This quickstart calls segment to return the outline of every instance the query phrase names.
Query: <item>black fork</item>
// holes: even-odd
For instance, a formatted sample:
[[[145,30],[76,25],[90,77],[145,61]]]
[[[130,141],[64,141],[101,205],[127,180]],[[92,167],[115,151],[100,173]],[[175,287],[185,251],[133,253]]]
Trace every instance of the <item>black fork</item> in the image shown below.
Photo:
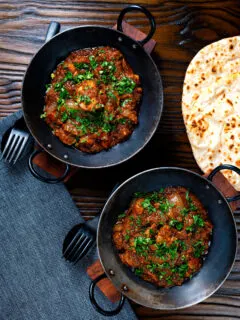
[[[84,257],[91,248],[95,245],[96,241],[96,234],[94,230],[93,230],[85,224],[78,224],[71,229],[66,236],[64,240],[63,247],[63,257],[67,260],[75,264],[83,257]]]
[[[96,243],[96,231],[84,223],[76,225],[75,225],[68,233],[65,238],[63,244],[63,257],[68,261],[75,264],[86,255],[89,251]],[[111,195],[117,188],[119,184],[116,184],[110,194]],[[99,211],[98,215],[100,215],[101,211]]]

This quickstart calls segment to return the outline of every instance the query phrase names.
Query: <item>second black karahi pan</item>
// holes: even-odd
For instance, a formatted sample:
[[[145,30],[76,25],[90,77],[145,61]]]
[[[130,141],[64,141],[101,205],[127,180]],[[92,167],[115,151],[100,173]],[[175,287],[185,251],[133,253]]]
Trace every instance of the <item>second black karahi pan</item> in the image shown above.
[[[109,198],[104,207],[99,221],[97,237],[97,241],[99,256],[106,275],[113,283],[115,287],[127,297],[135,302],[144,306],[157,309],[170,310],[185,308],[193,305],[202,301],[214,293],[223,283],[229,274],[233,265],[235,259],[237,247],[237,233],[235,221],[228,202],[234,201],[240,199],[240,195],[226,199],[211,181],[214,175],[219,171],[223,169],[233,170],[240,175],[240,169],[230,165],[221,165],[213,170],[207,179],[189,170],[171,167],[151,169],[140,173],[130,178],[120,185],[112,194]],[[188,189],[196,195],[208,212],[209,217],[213,225],[213,233],[210,248],[202,267],[198,273],[190,280],[184,282],[182,286],[176,286],[169,288],[160,288],[139,278],[126,266],[121,262],[116,249],[113,244],[112,237],[113,227],[117,220],[118,214],[125,211],[129,206],[132,197],[135,192],[149,192],[158,190],[169,186],[182,186]],[[97,303],[94,297],[94,288],[96,284],[104,275],[104,274],[92,282],[90,289],[90,298],[96,310],[105,315],[111,315],[119,312],[124,300],[123,296],[117,309],[112,311],[103,310]]]
[[[127,6],[120,14],[117,22],[118,30],[111,29],[97,26],[83,26],[70,29],[56,35],[51,39],[47,35],[47,41],[37,53],[32,60],[26,72],[23,84],[22,95],[22,106],[26,123],[31,133],[43,150],[44,150],[57,159],[67,164],[83,168],[103,168],[113,166],[121,163],[129,159],[142,149],[149,141],[157,128],[163,108],[163,91],[161,78],[157,68],[152,59],[144,49],[143,46],[152,36],[156,27],[154,19],[148,10],[143,7],[136,5]],[[49,127],[40,117],[43,111],[46,86],[51,80],[50,75],[59,63],[65,59],[72,51],[85,48],[97,47],[100,46],[108,46],[117,48],[123,53],[126,59],[133,69],[135,73],[140,75],[143,94],[139,115],[139,124],[135,129],[133,133],[128,140],[119,144],[108,150],[93,154],[88,154],[69,146],[65,145],[56,137],[52,133]],[[148,36],[144,39],[140,41],[136,41],[122,33],[122,20],[126,12],[133,10],[139,10],[145,14],[149,19],[151,28]],[[58,24],[53,29],[52,34],[58,32]],[[34,154],[30,159],[30,168],[33,172],[32,160]],[[38,173],[34,172],[36,177],[41,178]]]

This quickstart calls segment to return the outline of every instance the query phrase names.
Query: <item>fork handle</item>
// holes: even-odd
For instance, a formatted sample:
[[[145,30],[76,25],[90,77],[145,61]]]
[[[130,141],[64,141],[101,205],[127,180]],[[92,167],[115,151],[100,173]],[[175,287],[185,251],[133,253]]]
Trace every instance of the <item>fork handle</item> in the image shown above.
[[[45,38],[45,42],[47,42],[54,36],[58,33],[59,33],[61,27],[60,23],[53,21],[51,21],[48,27],[48,28]]]
[[[43,176],[35,169],[33,164],[33,160],[35,157],[36,156],[41,153],[45,151],[41,149],[37,149],[39,150],[32,151],[34,152],[30,155],[28,163],[29,169],[32,175],[39,180],[43,182],[51,184],[55,184],[60,182],[64,180],[69,173],[70,171],[70,167],[67,163],[65,171],[62,176],[55,178],[48,178],[44,176]]]

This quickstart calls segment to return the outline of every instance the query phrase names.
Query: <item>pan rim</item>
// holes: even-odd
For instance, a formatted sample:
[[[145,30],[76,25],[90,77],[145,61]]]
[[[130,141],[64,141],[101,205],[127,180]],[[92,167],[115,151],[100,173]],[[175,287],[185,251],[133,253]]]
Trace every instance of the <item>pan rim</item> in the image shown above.
[[[122,183],[116,189],[110,196],[107,200],[103,208],[99,219],[97,231],[97,248],[98,256],[104,271],[110,281],[115,285],[113,278],[109,274],[103,263],[99,248],[99,243],[100,233],[99,228],[105,210],[112,197],[118,192],[118,190],[128,183],[130,181],[144,174],[154,171],[174,170],[186,172],[194,175],[202,179],[213,187],[219,194],[227,206],[231,217],[235,232],[234,234],[236,239],[235,248],[235,253],[231,264],[226,275],[222,280],[218,286],[210,293],[203,298],[199,298],[197,301],[177,307],[157,307],[150,304],[140,302],[136,299],[130,297],[128,293],[120,289],[116,286],[118,291],[134,302],[139,304],[145,307],[149,307],[158,310],[178,310],[190,307],[195,305],[205,300],[214,294],[223,284],[226,280],[232,270],[234,264],[236,259],[238,243],[238,235],[237,231],[236,222],[233,215],[233,212],[228,202],[225,197],[220,190],[217,189],[213,182],[209,180],[205,177],[199,174],[188,169],[177,167],[157,167],[142,171],[134,175],[127,179]]]
[[[129,160],[139,153],[149,143],[156,131],[159,125],[163,111],[164,103],[163,86],[162,79],[156,64],[148,52],[145,51],[144,47],[139,44],[136,40],[117,30],[111,28],[94,25],[84,25],[79,27],[68,28],[52,37],[48,42],[44,43],[40,48],[33,56],[24,74],[23,80],[22,82],[21,97],[23,116],[26,124],[31,134],[39,145],[47,154],[63,163],[76,167],[80,168],[89,169],[100,169],[112,167],[119,165]],[[59,36],[65,33],[71,32],[78,29],[83,29],[86,28],[95,28],[112,32],[116,33],[120,36],[124,37],[131,41],[145,53],[156,71],[157,79],[156,83],[158,83],[159,91],[159,110],[156,116],[156,123],[153,129],[149,132],[149,136],[143,142],[141,146],[127,157],[114,163],[97,166],[95,164],[94,166],[74,164],[70,161],[66,159],[59,157],[55,154],[42,143],[39,138],[34,135],[25,111],[24,108],[24,100],[23,96],[24,86],[29,68],[37,56],[49,43]],[[106,152],[111,151],[115,146],[105,151]],[[130,139],[132,134],[131,134],[126,141]],[[67,146],[63,144],[63,149]],[[124,141],[119,143],[124,143]]]

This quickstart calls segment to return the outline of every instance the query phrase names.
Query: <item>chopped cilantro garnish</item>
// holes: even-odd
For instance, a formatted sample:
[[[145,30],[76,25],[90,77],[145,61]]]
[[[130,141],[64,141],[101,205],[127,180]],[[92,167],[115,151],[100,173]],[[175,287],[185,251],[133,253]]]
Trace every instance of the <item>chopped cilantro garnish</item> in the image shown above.
[[[193,215],[194,224],[199,227],[204,227],[205,224],[203,219],[202,219],[200,215]]]
[[[59,97],[57,102],[58,106],[59,107],[63,105],[64,105],[65,101],[65,99],[71,98],[70,97],[70,95],[66,88],[63,86],[59,88],[59,86],[56,91],[60,92],[59,93]]]
[[[187,248],[187,247],[184,241],[182,240],[176,240],[179,245],[181,246],[182,250],[186,250]]]
[[[169,248],[169,253],[172,259],[175,259],[177,256],[177,251],[178,247],[176,242],[175,242],[171,244]]]
[[[65,75],[64,79],[63,77],[63,82],[65,82],[69,80],[73,80],[73,75],[69,70]]]
[[[189,209],[188,207],[188,211],[197,211],[197,207],[193,204],[193,201],[191,197],[190,199],[189,192],[190,191],[186,191],[186,199],[188,203]]]
[[[193,246],[194,250],[194,257],[199,258],[203,255],[205,248],[202,241],[201,240],[197,241]]]
[[[178,221],[179,220],[173,219],[169,222],[169,224],[171,227],[175,227],[176,229],[180,231],[180,229],[181,231],[183,227],[183,223]]]
[[[165,198],[165,200],[161,202],[159,208],[162,213],[166,213],[168,212],[170,208],[174,207],[174,204],[170,203],[167,198],[166,200]]]
[[[149,232],[150,235],[154,235],[155,233],[156,232],[152,229],[150,229]]]
[[[51,85],[52,84],[47,84],[45,85],[46,89],[46,92],[50,89]]]
[[[108,92],[107,90],[107,93],[108,97],[113,98],[111,99],[117,100],[116,94],[115,96],[113,92],[109,90]]]
[[[138,217],[136,220],[136,224],[139,226],[142,224],[141,217]]]
[[[126,100],[122,101],[120,105],[123,107],[124,107],[130,102],[132,102],[132,99],[124,99]]]
[[[167,253],[168,253],[169,249],[166,244],[165,241],[164,243],[158,244],[156,244],[156,246],[157,250],[155,252],[156,256],[160,257],[162,259],[164,258]]]
[[[134,272],[135,272],[136,275],[141,276],[143,272],[143,269],[141,268],[136,268]]]
[[[79,69],[89,70],[90,67],[89,64],[81,62],[81,63],[74,62],[74,66]]]
[[[118,219],[121,219],[125,217],[126,215],[127,214],[123,213],[118,215]]]
[[[153,242],[150,238],[146,238],[146,237],[139,236],[134,239],[134,246],[137,254],[144,256],[146,256],[149,249],[149,244],[150,246]]]
[[[42,119],[46,118],[47,115],[45,111],[44,113],[41,114],[40,117]]]
[[[81,82],[85,80],[89,80],[93,79],[94,75],[90,71],[86,70],[85,73],[79,74],[75,76],[74,76],[73,80],[76,84],[77,83]]]
[[[94,56],[93,55],[89,57],[90,64],[93,70],[94,69],[98,66],[98,64]]]
[[[91,98],[89,96],[85,95],[80,95],[82,96],[79,96],[78,100],[79,102],[83,102],[87,105],[89,105],[91,102]]]
[[[110,132],[115,129],[115,125],[109,123],[105,123],[102,125],[102,129],[103,131],[108,133],[109,132]]]
[[[64,111],[61,116],[61,121],[64,122],[68,119],[68,113],[65,111]]]
[[[199,227],[204,227],[205,223],[201,216],[199,215],[193,215],[193,222],[194,220],[193,224],[187,227],[186,226],[186,231],[192,232],[197,231],[195,230]]]
[[[127,242],[130,238],[130,235],[128,234],[126,234],[125,237],[124,237]]]
[[[178,265],[177,271],[180,277],[183,278],[184,278],[186,273],[188,270],[188,265],[189,264],[185,263],[183,264],[179,266]]]
[[[152,205],[150,200],[149,198],[145,198],[142,203],[143,204],[141,204],[144,209],[148,209],[147,210],[149,213],[156,212],[156,208]]]
[[[186,208],[184,208],[180,210],[180,213],[185,216],[188,214],[189,210]]]
[[[121,95],[129,93],[132,93],[135,87],[136,87],[136,83],[131,79],[127,77],[123,77],[121,80],[117,81],[114,85],[115,88],[118,92]]]
[[[173,283],[171,275],[170,277],[169,275],[166,279],[166,280],[169,286],[170,285]]]
[[[118,123],[123,124],[125,124],[127,120],[124,118],[120,118],[122,119],[118,119]]]
[[[152,263],[148,265],[147,264],[147,268],[150,272],[155,273],[156,269],[158,268],[158,264]]]

